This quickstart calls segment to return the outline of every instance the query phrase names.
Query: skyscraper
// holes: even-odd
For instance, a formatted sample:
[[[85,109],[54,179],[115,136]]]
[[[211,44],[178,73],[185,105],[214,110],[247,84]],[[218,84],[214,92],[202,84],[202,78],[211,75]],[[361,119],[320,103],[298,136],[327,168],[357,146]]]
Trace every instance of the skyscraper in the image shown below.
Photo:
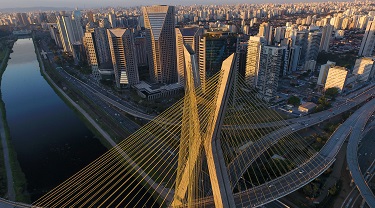
[[[57,19],[57,24],[63,49],[66,52],[72,52],[73,50],[72,51],[71,37],[73,36],[72,33],[71,18],[68,16],[58,16]]]
[[[203,28],[195,27],[191,27],[187,28],[175,28],[176,34],[176,44],[177,60],[177,64],[178,82],[180,85],[185,86],[185,73],[191,69],[186,68],[185,60],[187,56],[183,54],[188,52],[190,55],[195,54],[195,59],[199,58],[199,51],[200,53],[199,46],[200,40],[203,34]],[[199,79],[199,84],[203,78],[200,78],[200,74],[205,75],[205,73],[200,73],[201,70],[205,71],[205,68],[199,68],[198,64],[194,70],[198,70],[193,73],[195,79]],[[196,60],[193,64],[197,64],[199,60]],[[188,56],[189,60],[192,56]],[[184,46],[188,45],[188,47]]]
[[[318,31],[310,31],[308,35],[307,53],[306,56],[305,60],[306,62],[311,61],[311,60],[316,61],[318,56],[320,46],[322,35],[322,33]],[[305,68],[307,68],[306,66]]]
[[[269,46],[265,46],[261,51],[260,56],[260,60],[258,76],[256,88],[258,89],[258,96],[262,99],[266,101],[270,101],[275,97],[278,84],[279,75],[284,63],[285,47]]]
[[[298,31],[296,35],[295,44],[296,45],[301,47],[301,53],[299,58],[299,62],[298,65],[303,67],[305,63],[306,59],[308,43],[308,31]]]
[[[146,41],[145,37],[136,37],[135,40],[135,49],[137,56],[137,64],[140,66],[147,66],[147,56],[146,45]]]
[[[262,37],[264,37],[266,42],[266,44],[271,44],[272,42],[272,27],[269,23],[265,22],[263,22],[259,27],[259,32],[257,36]]]
[[[259,71],[259,65],[260,55],[262,48],[266,43],[265,37],[261,37],[251,36],[248,42],[247,53],[246,63],[245,76],[245,80],[248,85],[255,87],[257,84],[258,75]]]
[[[361,45],[358,56],[372,56],[373,51],[375,42],[375,21],[369,21],[365,33],[362,40]]]
[[[111,56],[110,49],[107,32],[107,28],[101,27],[97,28],[95,28],[94,31],[95,40],[96,44],[97,56],[100,68],[111,68],[112,66],[112,60]]]
[[[86,50],[88,62],[92,69],[92,73],[96,79],[99,79],[99,73],[98,69],[99,65],[98,60],[96,46],[95,42],[94,29],[90,29],[85,32],[84,43]]]
[[[80,18],[73,19],[69,16],[64,15],[62,16],[58,16],[57,20],[57,24],[60,35],[60,38],[62,42],[63,48],[64,51],[73,53],[73,44],[78,42],[82,43],[83,34],[83,30],[81,25],[80,22]]]
[[[137,65],[137,61],[134,49],[134,42],[132,33],[130,29],[123,29],[118,28],[114,29],[108,29],[107,31],[110,48],[113,66],[115,78],[116,86],[118,89],[126,85],[134,85],[139,83],[139,78]]]
[[[323,51],[328,52],[329,50],[329,42],[330,44],[333,28],[333,26],[329,24],[323,26],[322,32],[322,36],[320,44],[319,51]]]
[[[175,35],[174,14],[174,6],[157,5],[159,6],[155,6],[143,7],[143,12],[145,25],[147,45],[146,47],[147,49],[149,66],[150,76],[151,80],[158,83],[173,83],[177,82],[176,57]]]

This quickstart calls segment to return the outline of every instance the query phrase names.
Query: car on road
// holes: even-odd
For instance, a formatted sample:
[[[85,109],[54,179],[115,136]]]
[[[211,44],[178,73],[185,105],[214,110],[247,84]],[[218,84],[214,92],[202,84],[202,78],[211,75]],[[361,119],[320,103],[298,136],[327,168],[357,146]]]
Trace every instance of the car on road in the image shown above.
[[[304,172],[305,171],[301,170],[300,169],[299,174],[303,174]]]

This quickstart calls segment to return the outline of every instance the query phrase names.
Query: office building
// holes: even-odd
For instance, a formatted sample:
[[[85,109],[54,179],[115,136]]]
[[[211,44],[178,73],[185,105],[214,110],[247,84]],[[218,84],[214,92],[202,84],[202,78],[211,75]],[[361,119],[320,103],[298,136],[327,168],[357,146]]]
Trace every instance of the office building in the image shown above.
[[[336,88],[338,88],[340,92],[342,91],[345,83],[348,72],[345,67],[334,66],[329,68],[327,78],[324,86],[324,90],[335,87]]]
[[[123,29],[117,28],[115,29],[108,29],[107,31],[110,48],[113,66],[116,85],[117,88],[121,88],[130,85],[134,85],[139,83],[139,79],[137,62],[136,55],[134,49],[134,42],[132,33],[130,29]]]
[[[57,20],[57,24],[60,35],[60,38],[62,43],[63,49],[65,52],[69,52],[74,54],[73,51],[73,44],[77,44],[82,43],[83,37],[83,29],[80,23],[80,18],[76,16],[74,20],[72,17],[68,16],[64,15],[66,16],[58,16]]]
[[[98,27],[100,28],[94,28],[94,33],[96,46],[98,62],[100,68],[111,68],[112,66],[112,60],[110,50],[109,42],[107,32],[107,28],[103,27]]]
[[[137,58],[137,62],[138,66],[146,66],[148,64],[147,59],[146,42],[146,38],[144,37],[136,37],[135,40],[135,50]]]
[[[186,68],[186,62],[186,58],[190,59],[194,55],[195,59],[198,59],[200,50],[199,49],[200,41],[202,37],[203,33],[203,28],[195,27],[189,27],[187,28],[176,28],[176,45],[177,59],[177,63],[178,83],[183,86],[185,86],[185,77],[187,72],[192,69],[194,70],[198,70],[193,73],[195,75],[193,79],[199,79],[195,82],[200,84],[195,87],[199,86],[204,77],[201,78],[200,76],[203,75],[205,76],[205,68],[199,68],[198,60],[195,61],[191,60],[194,66],[193,68]],[[203,72],[199,71],[203,70]]]
[[[375,42],[375,21],[369,21],[365,33],[362,40],[358,56],[372,56],[373,51]]]
[[[146,35],[146,47],[148,55],[149,69],[150,73],[150,77],[153,82],[160,83],[164,83],[168,84],[177,82],[176,55],[175,36],[174,13],[174,6],[169,6],[162,5],[158,6],[153,6],[143,7],[143,11]]]
[[[95,41],[94,30],[92,29],[85,31],[84,44],[86,49],[87,57],[88,64],[90,65],[92,69],[92,73],[97,81],[100,77],[99,72],[99,65],[98,61],[96,45]]]

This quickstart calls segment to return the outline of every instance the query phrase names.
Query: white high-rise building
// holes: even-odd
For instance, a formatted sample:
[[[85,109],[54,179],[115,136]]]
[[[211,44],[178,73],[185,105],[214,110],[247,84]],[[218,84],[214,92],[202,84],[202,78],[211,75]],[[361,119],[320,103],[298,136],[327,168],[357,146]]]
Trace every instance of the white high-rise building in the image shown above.
[[[335,87],[339,89],[339,91],[342,91],[345,83],[348,72],[345,67],[334,66],[334,67],[329,68],[327,78],[324,86],[324,90],[328,89],[329,88]]]
[[[318,85],[324,86],[326,82],[327,77],[329,68],[334,67],[336,63],[335,62],[327,61],[327,63],[322,65],[321,66],[319,76],[317,82]]]
[[[365,33],[362,40],[361,45],[358,56],[372,56],[373,51],[375,42],[375,21],[369,21]]]
[[[270,44],[272,40],[272,26],[267,22],[263,22],[259,27],[259,32],[257,36],[260,37],[264,37],[265,41],[267,41],[266,44]]]
[[[177,82],[176,56],[175,35],[174,12],[174,6],[157,5],[159,6],[151,6],[143,7],[143,12],[145,25],[147,50],[148,56],[150,76],[151,80],[158,83],[166,83],[168,84]]]
[[[261,37],[251,36],[248,42],[247,51],[246,63],[245,76],[245,80],[247,84],[251,86],[256,87],[258,78],[260,57],[261,52],[262,48],[266,43],[265,37]]]
[[[365,57],[356,60],[353,70],[353,74],[358,75],[358,80],[363,81],[367,81],[372,78],[374,77],[375,69],[374,70],[374,65],[375,59],[370,57]]]
[[[319,51],[323,51],[328,52],[329,50],[329,46],[331,39],[333,29],[334,29],[332,25],[328,24],[329,25],[323,26],[322,32],[322,36],[320,44]]]
[[[132,32],[130,29],[123,29],[118,28],[114,29],[108,29],[107,31],[110,48],[115,78],[116,86],[118,88],[124,87],[126,85],[134,85],[139,83],[139,79],[137,61],[135,50],[134,42]]]

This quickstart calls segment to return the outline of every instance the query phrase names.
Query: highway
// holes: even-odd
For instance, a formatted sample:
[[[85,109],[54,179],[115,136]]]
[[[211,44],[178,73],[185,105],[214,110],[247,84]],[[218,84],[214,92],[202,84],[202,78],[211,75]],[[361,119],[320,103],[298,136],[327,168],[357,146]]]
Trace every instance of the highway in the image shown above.
[[[341,207],[344,208],[351,208],[358,207],[358,201],[359,199],[363,199],[360,194],[356,186],[354,186],[351,191],[345,199]],[[368,183],[369,183],[375,175],[374,173],[375,171],[375,160],[373,160],[373,161],[364,174],[364,178],[367,184]]]
[[[361,134],[368,120],[371,116],[375,109],[375,101],[374,99],[365,105],[373,104],[371,107],[372,111],[363,112],[361,118],[354,125],[353,133],[351,135],[349,139],[347,150],[347,161],[349,170],[354,181],[361,195],[371,207],[375,206],[375,197],[372,191],[366,182],[365,178],[363,175],[359,166],[358,157],[359,141],[361,137]]]
[[[298,131],[320,123],[324,121],[329,119],[334,116],[350,109],[368,99],[375,93],[375,87],[373,86],[356,95],[352,97],[354,99],[347,100],[343,103],[336,106],[334,110],[331,109],[314,114],[311,114],[309,118],[304,117],[296,119],[292,119],[295,121],[288,126],[278,129],[273,126],[275,122],[271,123],[269,127],[272,127],[274,131],[267,135],[263,137],[254,143],[249,142],[238,148],[240,151],[228,166],[228,170],[230,179],[234,187],[240,178],[252,163],[274,144],[284,137]],[[285,125],[285,121],[281,121],[277,123],[284,123],[284,127]],[[238,129],[234,126],[231,126],[232,129]],[[289,119],[287,122],[291,123]]]
[[[352,128],[359,120],[363,120],[361,116],[370,114],[370,116],[375,109],[375,99],[373,99],[367,103],[354,113],[341,125],[335,131],[319,153],[315,154],[309,161],[297,168],[280,177],[256,187],[234,194],[236,206],[240,207],[244,206],[257,207],[265,204],[269,202],[280,198],[302,187],[313,180],[320,175],[333,164],[336,156],[344,142],[351,133],[352,132]],[[212,197],[207,197],[196,203],[202,206],[214,207],[214,206]]]
[[[112,130],[117,132],[118,136],[124,134],[117,129],[121,128],[123,129],[131,134],[140,128],[140,125],[134,122],[126,116],[122,115],[122,111],[116,109],[110,104],[106,102],[98,96],[96,92],[87,84],[83,82],[77,78],[71,75],[57,66],[53,61],[53,54],[49,50],[46,43],[43,41],[41,41],[40,46],[47,52],[47,56],[48,60],[60,75],[62,79],[82,95],[86,96],[89,100],[95,104],[94,108],[100,111],[105,114],[110,118],[114,120],[116,124]],[[117,138],[116,137],[117,141],[124,139],[125,138]],[[96,121],[102,118],[98,117]],[[111,94],[107,92],[108,95],[111,96]]]

